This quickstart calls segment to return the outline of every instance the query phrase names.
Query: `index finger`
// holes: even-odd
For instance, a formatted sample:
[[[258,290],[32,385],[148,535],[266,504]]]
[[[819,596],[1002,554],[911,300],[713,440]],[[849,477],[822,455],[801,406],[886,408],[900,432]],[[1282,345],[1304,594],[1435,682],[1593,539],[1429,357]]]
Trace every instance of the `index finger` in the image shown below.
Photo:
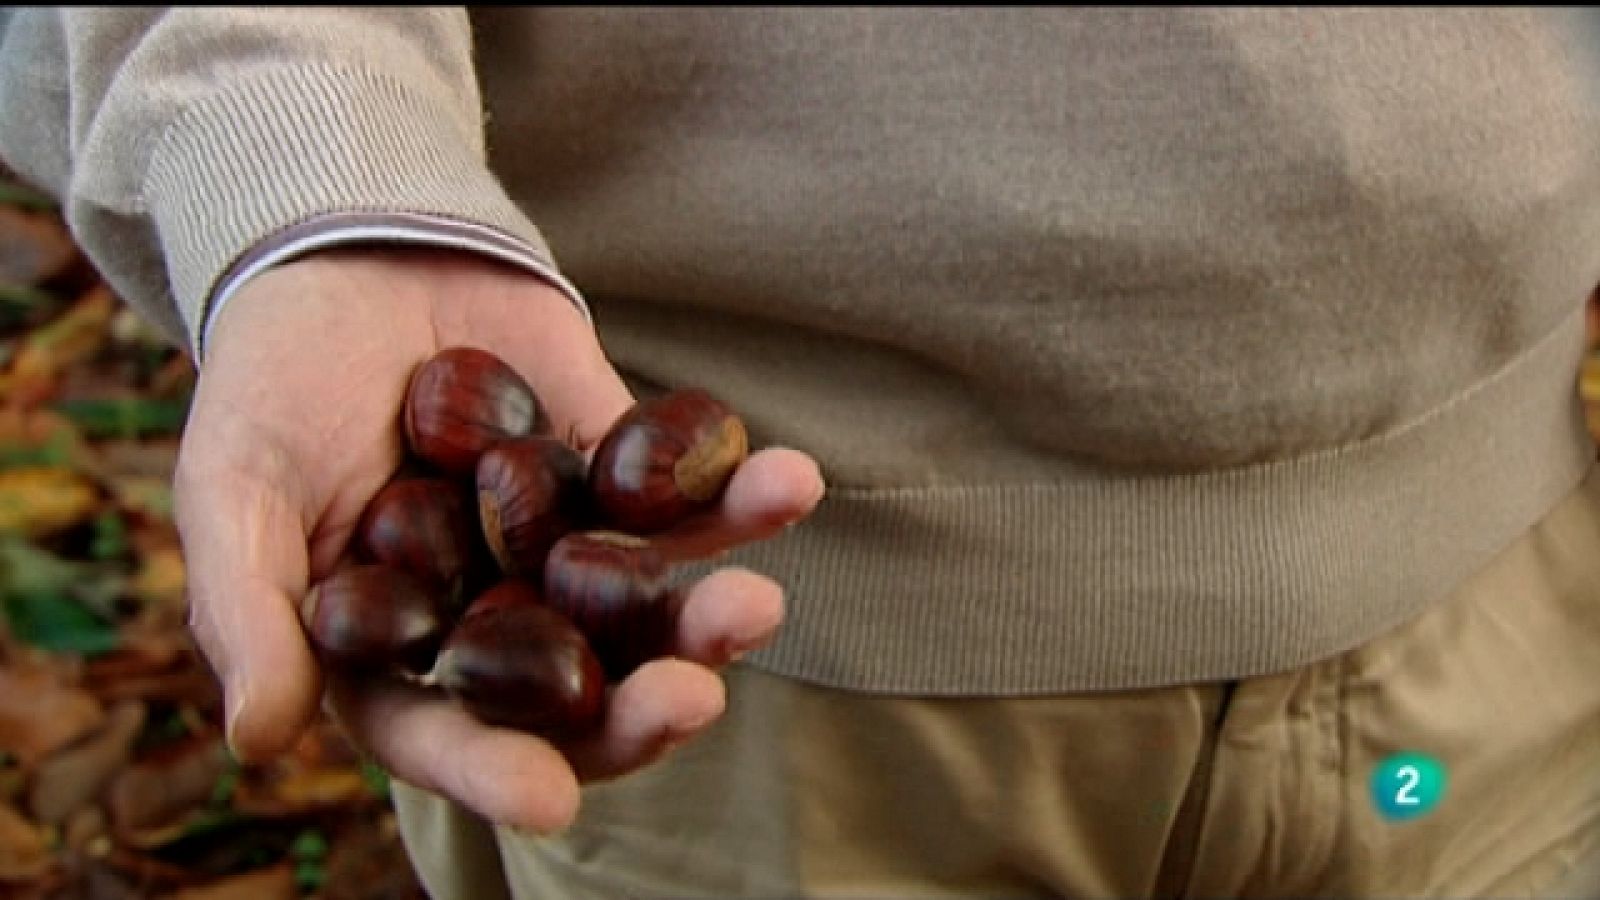
[[[184,547],[190,627],[198,644],[224,685],[226,731],[232,751],[245,762],[267,759],[287,750],[316,713],[321,675],[301,628],[295,605],[305,589],[307,566],[305,536],[297,510],[275,482],[242,467],[192,460],[182,462],[175,484],[175,517]]]

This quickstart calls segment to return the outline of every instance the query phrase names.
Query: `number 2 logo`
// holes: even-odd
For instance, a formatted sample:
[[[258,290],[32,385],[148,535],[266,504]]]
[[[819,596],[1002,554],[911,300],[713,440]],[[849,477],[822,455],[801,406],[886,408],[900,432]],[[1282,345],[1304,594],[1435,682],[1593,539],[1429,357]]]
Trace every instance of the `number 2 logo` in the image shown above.
[[[1394,754],[1383,760],[1374,768],[1371,781],[1371,790],[1375,807],[1380,814],[1392,821],[1410,820],[1424,815],[1436,807],[1444,795],[1447,778],[1444,766],[1437,760],[1425,754],[1414,752]]]
[[[1421,780],[1420,772],[1415,765],[1408,764],[1401,767],[1396,774],[1403,783],[1395,795],[1394,803],[1401,806],[1414,806],[1419,804],[1422,800],[1413,794]]]

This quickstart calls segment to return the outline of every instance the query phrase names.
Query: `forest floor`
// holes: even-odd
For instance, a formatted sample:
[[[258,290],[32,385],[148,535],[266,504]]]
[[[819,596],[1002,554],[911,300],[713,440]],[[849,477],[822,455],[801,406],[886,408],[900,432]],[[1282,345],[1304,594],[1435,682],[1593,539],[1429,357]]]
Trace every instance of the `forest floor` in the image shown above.
[[[54,206],[0,174],[0,898],[239,900],[422,900],[401,846],[382,771],[364,762],[329,721],[318,721],[291,754],[268,765],[242,766],[229,754],[221,733],[218,684],[185,630],[184,567],[172,515],[171,476],[196,374],[188,357],[163,340],[108,289],[69,237]]]

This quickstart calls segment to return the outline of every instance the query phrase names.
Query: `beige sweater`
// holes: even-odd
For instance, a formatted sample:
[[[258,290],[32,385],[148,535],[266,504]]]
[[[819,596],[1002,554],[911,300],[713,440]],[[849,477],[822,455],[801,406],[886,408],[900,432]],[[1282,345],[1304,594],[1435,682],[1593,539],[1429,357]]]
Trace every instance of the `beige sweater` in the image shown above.
[[[603,343],[637,386],[701,383],[747,413],[757,442],[800,446],[821,460],[832,491],[814,519],[780,539],[735,555],[788,585],[792,618],[758,664],[801,677],[872,690],[989,694],[1130,687],[1276,671],[1348,648],[1412,616],[1474,571],[1574,485],[1594,457],[1575,395],[1584,298],[1600,279],[1600,70],[1586,49],[1600,40],[1581,13],[1542,10],[1164,9],[501,9],[469,17],[459,9],[19,10],[0,46],[0,156],[64,198],[73,228],[117,289],[176,336],[193,336],[219,275],[278,231],[335,211],[430,213],[494,228],[531,244],[588,297]]]

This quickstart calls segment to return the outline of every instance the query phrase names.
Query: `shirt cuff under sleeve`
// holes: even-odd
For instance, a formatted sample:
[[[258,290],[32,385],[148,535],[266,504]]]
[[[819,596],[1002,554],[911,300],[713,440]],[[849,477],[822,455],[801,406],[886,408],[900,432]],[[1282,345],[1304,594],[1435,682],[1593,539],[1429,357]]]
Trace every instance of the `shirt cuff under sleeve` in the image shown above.
[[[429,214],[344,212],[324,214],[271,236],[240,258],[218,281],[216,289],[204,305],[205,317],[199,325],[199,345],[205,347],[218,316],[241,287],[252,278],[270,268],[319,249],[348,244],[381,243],[444,247],[480,253],[527,270],[563,292],[592,326],[592,318],[587,304],[580,292],[547,261],[536,248],[513,236],[483,225]]]
[[[204,357],[203,324],[214,318],[204,304],[217,297],[222,277],[257,248],[277,237],[345,211],[367,215],[434,216],[458,223],[475,223],[488,232],[516,237],[526,246],[536,248],[548,271],[555,267],[541,234],[487,168],[479,107],[425,79],[325,61],[252,70],[185,108],[162,133],[141,186],[141,197],[156,228],[169,273],[171,292],[197,359]]]

